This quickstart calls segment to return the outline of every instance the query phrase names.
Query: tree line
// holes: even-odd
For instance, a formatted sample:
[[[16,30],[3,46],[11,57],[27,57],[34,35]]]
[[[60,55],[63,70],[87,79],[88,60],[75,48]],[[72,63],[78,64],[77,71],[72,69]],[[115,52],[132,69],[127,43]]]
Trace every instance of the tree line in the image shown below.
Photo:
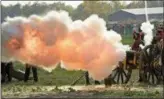
[[[65,5],[65,3],[57,2],[56,2],[52,4],[40,3],[36,2],[33,4],[27,4],[23,6],[19,4],[7,6],[5,6],[1,4],[1,21],[2,23],[7,16],[13,17],[18,16],[22,16],[27,17],[33,14],[41,15],[51,10],[57,10],[55,11],[63,10],[67,11],[74,21],[75,20],[79,19],[83,20],[90,16],[92,14],[96,14],[100,17],[104,19],[106,21],[108,21],[109,15],[121,9],[141,8],[145,8],[144,1],[134,1],[129,4],[122,3],[119,1],[113,1],[109,2],[109,3],[98,0],[96,1],[85,1],[85,0],[76,8],[74,8],[70,5]],[[155,1],[147,1],[148,5],[148,7],[163,7],[163,1],[157,0]]]

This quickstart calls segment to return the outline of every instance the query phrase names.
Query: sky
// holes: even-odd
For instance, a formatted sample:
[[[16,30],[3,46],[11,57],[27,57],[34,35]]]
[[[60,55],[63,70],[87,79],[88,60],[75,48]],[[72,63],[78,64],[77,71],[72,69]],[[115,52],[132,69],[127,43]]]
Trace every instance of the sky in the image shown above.
[[[38,1],[39,2],[44,2],[48,4],[50,4],[56,2],[62,2],[66,4],[66,5],[70,5],[75,8],[84,1],[63,1],[57,0],[59,1],[55,0],[57,1]],[[12,5],[10,4],[14,5],[18,3],[22,3],[20,4],[23,5],[30,3],[29,2],[33,3],[37,1],[35,1],[1,1],[1,4],[5,6]],[[128,4],[129,3],[132,1],[123,1]],[[111,1],[106,1],[109,2]]]

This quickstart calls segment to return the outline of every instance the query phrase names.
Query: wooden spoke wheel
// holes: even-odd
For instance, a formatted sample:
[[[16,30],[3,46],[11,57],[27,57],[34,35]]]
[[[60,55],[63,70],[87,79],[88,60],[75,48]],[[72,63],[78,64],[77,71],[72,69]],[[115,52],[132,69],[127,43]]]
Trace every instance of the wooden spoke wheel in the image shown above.
[[[159,77],[155,72],[155,69],[153,68],[147,68],[149,69],[145,70],[145,76],[146,80],[145,80],[148,84],[152,85],[156,85],[159,84],[159,80],[160,82]]]
[[[112,81],[114,84],[126,84],[129,80],[131,76],[132,70],[131,68],[125,69],[124,69],[122,64],[118,64],[120,65],[115,69],[113,71],[111,75]]]
[[[160,68],[159,70],[160,67],[155,64],[156,59],[155,61],[155,59],[157,55],[157,51],[154,46],[155,45],[149,45],[145,47],[141,53],[140,62],[140,67],[139,65],[140,69],[140,76],[143,80],[145,83],[150,83],[148,84],[155,85],[159,83]]]

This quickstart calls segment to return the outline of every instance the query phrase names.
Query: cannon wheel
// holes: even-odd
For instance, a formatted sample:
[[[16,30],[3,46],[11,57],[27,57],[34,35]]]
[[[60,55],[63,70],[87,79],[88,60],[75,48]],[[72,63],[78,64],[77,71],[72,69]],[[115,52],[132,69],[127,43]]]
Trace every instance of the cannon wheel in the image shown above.
[[[146,84],[147,83],[148,83],[152,85],[157,85],[159,83],[159,79],[157,71],[159,71],[159,66],[155,66],[154,63],[154,59],[156,58],[152,55],[154,55],[153,53],[154,49],[154,45],[149,45],[147,46],[142,50],[140,60],[140,67],[139,65],[140,69],[140,76]]]
[[[114,84],[126,84],[129,80],[131,76],[132,70],[133,69],[129,67],[128,69],[124,69],[122,62],[120,65],[119,63],[119,66],[115,69],[113,71],[111,75],[112,81]]]
[[[159,79],[157,75],[155,73],[153,68],[149,68],[149,69],[145,71],[146,75],[147,79],[146,77],[146,82],[147,82],[152,85],[156,85],[159,84]]]

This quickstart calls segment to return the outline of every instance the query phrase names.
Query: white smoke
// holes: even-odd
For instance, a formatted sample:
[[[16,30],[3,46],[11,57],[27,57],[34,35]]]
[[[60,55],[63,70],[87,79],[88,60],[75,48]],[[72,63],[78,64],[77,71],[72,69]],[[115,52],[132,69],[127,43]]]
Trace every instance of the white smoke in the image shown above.
[[[152,41],[153,37],[153,33],[154,25],[153,25],[148,21],[143,23],[142,22],[141,29],[145,35],[144,36],[144,40],[145,46],[148,45],[150,45]],[[143,48],[145,47],[143,46],[139,45]]]
[[[55,12],[57,11],[51,11],[44,16],[32,15],[28,18],[22,17],[7,18],[6,21],[2,25],[2,57],[2,61],[12,60],[12,61],[16,60],[20,61],[24,63],[29,63],[42,68],[46,70],[50,71],[55,68],[56,68],[57,64],[61,62],[62,68],[69,70],[81,70],[88,71],[91,77],[97,80],[101,80],[107,77],[117,65],[119,61],[122,61],[126,55],[126,51],[130,49],[130,47],[126,45],[123,45],[121,41],[122,39],[120,35],[112,30],[107,31],[106,24],[104,20],[96,15],[92,15],[84,21],[78,20],[73,22],[72,20],[67,12],[63,11]]]

